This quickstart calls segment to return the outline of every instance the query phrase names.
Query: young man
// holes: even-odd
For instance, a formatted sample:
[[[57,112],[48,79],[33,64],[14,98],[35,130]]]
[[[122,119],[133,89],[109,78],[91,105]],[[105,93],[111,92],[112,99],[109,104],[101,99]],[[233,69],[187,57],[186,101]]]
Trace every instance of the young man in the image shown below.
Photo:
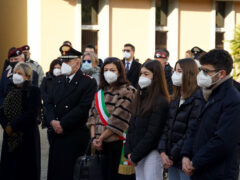
[[[139,76],[140,76],[141,64],[135,60],[134,56],[135,52],[135,47],[131,44],[125,44],[124,46],[123,53],[124,59],[122,61],[125,67],[127,78],[132,84],[135,88],[137,87]]]
[[[82,54],[71,47],[67,45],[63,45],[60,49],[63,55],[60,57],[63,61],[61,69],[63,76],[59,76],[56,80],[51,94],[49,95],[46,107],[48,112],[46,112],[48,124],[52,127],[48,129],[49,138],[51,139],[50,144],[49,156],[48,175],[48,180],[69,180],[73,179],[74,166],[77,158],[83,155],[87,146],[90,137],[89,135],[89,131],[85,125],[88,118],[88,112],[97,89],[97,85],[95,80],[86,75],[84,75],[80,69],[81,64],[80,57]]]
[[[229,53],[223,50],[212,50],[200,58],[201,70],[197,78],[198,85],[202,87],[204,99],[206,103],[202,110],[199,118],[195,125],[191,127],[191,133],[184,146],[182,152],[183,157],[182,162],[182,167],[186,174],[190,176],[194,180],[237,180],[237,177],[239,169],[239,153],[240,133],[239,129],[240,125],[240,95],[236,88],[233,85],[233,81],[230,74],[233,67],[233,61]]]

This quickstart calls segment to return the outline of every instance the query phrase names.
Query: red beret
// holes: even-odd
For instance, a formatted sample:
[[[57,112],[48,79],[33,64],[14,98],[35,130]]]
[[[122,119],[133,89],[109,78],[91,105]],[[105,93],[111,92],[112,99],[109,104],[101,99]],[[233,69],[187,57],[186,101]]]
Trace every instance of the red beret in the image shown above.
[[[29,45],[25,45],[21,47],[22,51],[30,50],[30,46]]]
[[[156,50],[154,57],[157,58],[161,58],[166,59],[167,57],[168,56],[166,52],[162,50],[158,50],[157,52]]]
[[[15,48],[17,49],[13,49],[13,50],[9,52],[8,57],[8,58],[15,57],[16,57],[22,54],[22,49],[20,48]]]

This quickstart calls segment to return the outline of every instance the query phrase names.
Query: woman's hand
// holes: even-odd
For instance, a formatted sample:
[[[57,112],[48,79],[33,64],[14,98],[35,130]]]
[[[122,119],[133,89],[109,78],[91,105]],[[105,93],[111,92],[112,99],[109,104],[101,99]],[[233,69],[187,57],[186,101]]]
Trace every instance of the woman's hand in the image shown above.
[[[173,164],[173,161],[171,160],[170,159],[166,154],[167,153],[163,152],[160,154],[162,161],[163,167],[166,169],[170,168]]]
[[[102,149],[102,140],[99,138],[97,138],[93,140],[93,146],[99,151],[103,150]]]
[[[132,161],[131,158],[131,154],[128,154],[128,160],[134,168],[135,167],[137,166],[137,164]]]

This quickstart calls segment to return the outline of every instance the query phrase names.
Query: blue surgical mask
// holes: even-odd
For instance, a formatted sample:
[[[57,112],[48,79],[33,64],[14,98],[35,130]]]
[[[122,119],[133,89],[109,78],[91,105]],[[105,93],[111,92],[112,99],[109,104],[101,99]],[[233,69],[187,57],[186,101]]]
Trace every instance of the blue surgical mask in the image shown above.
[[[82,62],[82,67],[80,68],[84,71],[89,70],[92,68],[92,63],[84,62],[83,64]]]

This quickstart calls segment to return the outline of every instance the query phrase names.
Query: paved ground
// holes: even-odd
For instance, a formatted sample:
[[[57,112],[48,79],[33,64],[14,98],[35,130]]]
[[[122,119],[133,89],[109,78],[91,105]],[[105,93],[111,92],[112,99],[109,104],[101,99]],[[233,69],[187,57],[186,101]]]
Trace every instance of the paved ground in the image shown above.
[[[47,171],[48,155],[48,148],[49,148],[46,134],[46,130],[44,130],[40,129],[41,139],[41,180],[46,180],[47,178],[46,179]],[[3,132],[1,126],[0,129],[0,151],[1,153],[2,141],[2,136]]]

